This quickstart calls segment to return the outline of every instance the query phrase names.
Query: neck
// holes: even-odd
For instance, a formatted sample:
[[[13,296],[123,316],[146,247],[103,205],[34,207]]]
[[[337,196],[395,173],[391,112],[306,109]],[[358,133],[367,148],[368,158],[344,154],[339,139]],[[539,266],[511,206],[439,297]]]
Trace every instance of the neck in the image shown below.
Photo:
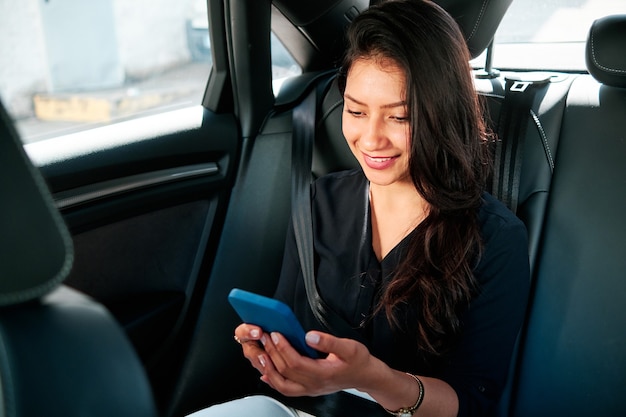
[[[372,247],[379,261],[383,259],[397,244],[423,221],[428,214],[428,205],[413,186],[401,186],[397,184],[382,187],[372,184],[370,188],[370,200],[372,231]]]
[[[403,182],[382,186],[374,184],[370,184],[370,204],[374,205],[385,212],[415,212],[417,208],[425,213],[428,211],[428,204],[415,188],[411,182]]]

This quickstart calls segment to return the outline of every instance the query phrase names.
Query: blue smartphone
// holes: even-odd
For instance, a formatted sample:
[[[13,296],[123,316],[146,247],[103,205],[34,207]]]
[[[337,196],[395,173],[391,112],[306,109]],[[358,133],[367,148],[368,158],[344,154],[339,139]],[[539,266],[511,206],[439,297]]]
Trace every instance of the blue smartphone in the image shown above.
[[[267,297],[240,289],[233,288],[228,296],[228,300],[243,321],[243,322],[261,327],[266,332],[277,332],[282,334],[299,353],[313,358],[319,358],[319,353],[306,344],[305,339],[305,332],[290,307],[278,300]]]

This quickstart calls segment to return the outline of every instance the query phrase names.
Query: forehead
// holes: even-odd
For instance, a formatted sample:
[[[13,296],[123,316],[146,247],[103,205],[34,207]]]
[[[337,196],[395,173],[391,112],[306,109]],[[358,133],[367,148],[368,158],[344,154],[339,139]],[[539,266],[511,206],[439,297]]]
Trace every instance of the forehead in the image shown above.
[[[404,99],[405,95],[406,78],[403,69],[394,61],[389,59],[365,58],[361,58],[354,61],[347,74],[346,81],[346,94],[361,100],[394,99],[392,100]]]

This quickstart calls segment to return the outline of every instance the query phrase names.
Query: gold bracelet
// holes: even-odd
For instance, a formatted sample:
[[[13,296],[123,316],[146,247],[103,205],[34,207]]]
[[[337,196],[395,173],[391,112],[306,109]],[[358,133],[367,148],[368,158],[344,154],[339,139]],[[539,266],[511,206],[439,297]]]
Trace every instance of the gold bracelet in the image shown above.
[[[398,417],[411,417],[415,411],[419,408],[423,400],[424,396],[424,386],[421,380],[417,376],[413,374],[407,373],[407,375],[411,376],[417,382],[419,389],[419,394],[417,400],[413,406],[409,407],[403,407],[395,411],[389,410],[385,408],[388,413]]]

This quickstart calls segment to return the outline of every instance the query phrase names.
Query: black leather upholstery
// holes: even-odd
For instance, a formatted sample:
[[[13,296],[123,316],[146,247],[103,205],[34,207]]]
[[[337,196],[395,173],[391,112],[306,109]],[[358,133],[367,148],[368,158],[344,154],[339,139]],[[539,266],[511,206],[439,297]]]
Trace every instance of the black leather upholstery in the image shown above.
[[[310,39],[314,39],[315,48],[322,50],[335,61],[339,59],[344,49],[342,40],[345,27],[352,18],[370,4],[380,3],[385,0],[331,0],[302,2],[302,0],[273,0],[274,6],[306,35]],[[451,14],[458,22],[466,38],[471,55],[475,58],[485,50],[493,38],[494,34],[504,15],[513,0],[434,0]]]
[[[514,411],[514,416],[584,416],[593,415],[612,416],[625,415],[626,403],[623,389],[626,385],[626,258],[623,251],[626,246],[626,217],[624,213],[626,198],[624,191],[626,143],[625,138],[626,90],[606,87],[596,83],[591,77],[584,76],[575,80],[569,93],[543,236],[543,245],[537,267],[535,295],[522,349]]]
[[[338,87],[336,80],[333,80],[323,98],[320,109],[320,118],[317,125],[316,137],[313,151],[312,170],[314,177],[319,177],[327,173],[354,168],[358,167],[358,162],[354,157],[345,140],[341,128],[342,124],[343,100]]]
[[[563,112],[568,91],[575,76],[564,74],[555,75],[548,83],[537,87],[534,102],[531,108],[531,113],[527,115],[527,126],[525,131],[524,146],[522,151],[522,167],[519,188],[519,200],[516,214],[524,221],[529,233],[529,252],[532,267],[540,248],[541,229],[543,225],[545,209],[550,190],[555,156],[558,148]],[[500,112],[503,103],[506,73],[498,79],[477,79],[476,84],[478,92],[486,102],[486,118],[491,129],[497,132]],[[521,76],[521,80],[533,78],[533,72]]]
[[[71,238],[53,204],[41,175],[30,164],[21,144],[16,140],[17,134],[4,108],[0,108],[0,207],[0,222],[0,305],[9,305],[37,298],[46,293],[66,277],[71,267],[73,254]]]
[[[517,366],[516,392],[509,416],[620,416],[626,414],[626,398],[623,392],[626,382],[626,258],[623,251],[626,246],[625,186],[626,126],[626,89],[616,87],[613,79],[604,74],[598,79],[608,81],[610,85],[603,85],[588,75],[581,75],[574,82],[568,94],[550,197],[543,231],[541,252],[536,266],[535,287],[529,319],[522,340],[520,361]],[[603,50],[602,39],[614,47],[613,52],[623,58],[626,54],[626,31],[607,33],[595,38],[596,46]],[[624,19],[603,19],[595,26]]]
[[[493,38],[496,30],[513,0],[435,0],[435,2],[441,6],[453,16],[461,28],[464,34],[471,54],[474,58],[481,54],[487,47]]]
[[[0,379],[2,387],[2,409],[0,414],[13,417],[110,417],[157,416],[151,392],[142,368],[130,344],[121,332],[117,324],[104,307],[81,294],[63,286],[41,300],[3,309],[0,313]]]
[[[615,87],[626,88],[626,52],[624,46],[626,39],[626,14],[609,16],[596,20],[593,24],[589,32],[586,47],[586,61],[588,70],[593,77],[603,84]]]
[[[0,356],[0,415],[9,417],[156,416],[156,409],[144,370],[130,343],[107,310],[89,298],[66,287],[58,287],[70,270],[72,262],[71,239],[41,177],[24,153],[21,143],[4,108],[0,105]]]

